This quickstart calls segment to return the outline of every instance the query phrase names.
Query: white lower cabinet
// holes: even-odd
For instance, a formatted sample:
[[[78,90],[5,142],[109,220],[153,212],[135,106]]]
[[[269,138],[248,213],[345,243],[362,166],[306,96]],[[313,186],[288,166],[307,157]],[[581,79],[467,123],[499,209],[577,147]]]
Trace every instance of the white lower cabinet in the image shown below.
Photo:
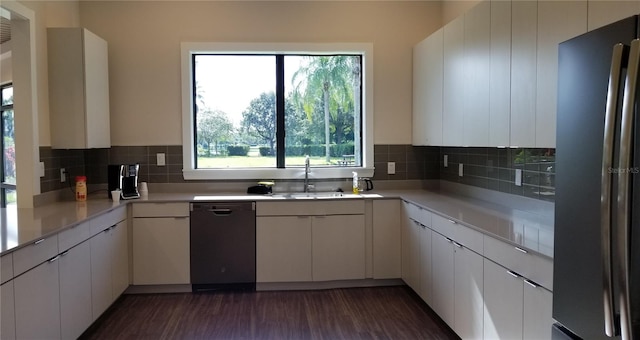
[[[485,307],[484,318],[484,339],[522,339],[523,320],[522,316],[523,306],[523,283],[521,278],[514,273],[501,266],[485,258],[484,263],[484,303]]]
[[[14,279],[15,307],[16,329],[16,338],[21,339],[61,339],[60,306],[59,265],[57,256],[20,275]]]
[[[402,251],[402,278],[404,282],[416,292],[420,292],[420,223],[410,218],[404,214],[401,233]]]
[[[14,281],[12,280],[0,285],[0,339],[10,340],[16,338],[15,308],[14,293]]]
[[[525,281],[524,288],[524,303],[523,318],[524,322],[523,329],[523,339],[528,340],[547,339],[551,339],[551,326],[553,322],[552,317],[552,293],[538,285]]]
[[[483,339],[483,311],[484,307],[483,294],[483,260],[482,256],[459,244],[454,242],[455,249],[454,258],[454,324],[453,328],[458,335],[463,339]]]
[[[552,293],[540,286],[524,278],[518,274],[499,265],[485,258],[484,263],[485,272],[484,277],[485,292],[484,297],[485,302],[484,327],[484,339],[551,339],[552,311]]]
[[[365,228],[363,215],[330,215],[328,216],[314,216],[312,222],[312,275],[314,281],[346,280],[351,279],[365,279]]]
[[[312,272],[311,265],[312,261],[311,246],[311,216],[266,216],[256,218],[256,276],[257,282],[295,282],[312,281]]]
[[[152,217],[148,218],[133,218],[133,285],[180,284],[190,284],[190,276],[189,217]]]
[[[454,320],[454,265],[455,259],[454,246],[452,240],[443,236],[433,231],[432,236],[432,309],[453,329],[455,325]]]
[[[433,280],[432,269],[432,237],[433,231],[422,224],[419,232],[420,246],[420,258],[419,262],[420,266],[419,270],[420,272],[420,290],[419,294],[427,304],[431,305],[433,301],[432,284]]]
[[[91,278],[91,251],[90,242],[86,241],[60,254],[59,264],[60,284],[60,305],[61,335],[63,339],[77,339],[92,322],[92,301]]]
[[[401,200],[393,199],[395,200],[373,200],[372,205],[372,243],[373,241],[372,250],[373,274],[373,279],[384,279],[397,278],[401,277]]]
[[[110,226],[90,239],[91,255],[91,280],[92,302],[92,316],[94,321],[109,307],[112,301],[112,275],[111,271],[112,261],[112,257],[110,253],[111,243]]]
[[[127,221],[121,221],[112,228],[111,233],[112,241],[111,245],[112,261],[112,268],[111,272],[112,276],[112,294],[113,300],[117,299],[128,287],[130,283],[129,272],[129,254],[128,231],[128,225]]]

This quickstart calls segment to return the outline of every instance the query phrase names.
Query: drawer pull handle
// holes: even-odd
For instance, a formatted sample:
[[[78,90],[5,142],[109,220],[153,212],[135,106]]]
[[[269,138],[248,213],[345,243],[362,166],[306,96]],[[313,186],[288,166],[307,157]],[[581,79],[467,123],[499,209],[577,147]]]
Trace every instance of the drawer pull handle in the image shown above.
[[[33,243],[35,245],[37,245],[45,241],[44,237],[43,239],[38,240]]]
[[[528,254],[528,251],[519,247],[515,247],[515,249],[525,254]]]
[[[445,237],[446,239],[449,243],[453,243],[453,240],[447,237]]]
[[[69,252],[69,250],[68,250],[64,251],[64,252],[59,255],[61,256],[66,256]]]
[[[452,242],[455,246],[459,248],[463,248],[463,245],[457,242],[453,241]]]
[[[530,286],[534,288],[539,288],[539,286],[535,283],[534,282],[527,279],[524,279],[524,282],[528,284]]]
[[[52,263],[56,261],[60,258],[60,255],[58,255],[54,257],[47,261],[50,263]]]
[[[522,277],[518,274],[510,270],[507,270],[507,273],[513,277],[515,278],[519,278],[518,279]]]
[[[457,222],[453,220],[449,219],[447,219],[450,223],[455,224],[457,224]]]

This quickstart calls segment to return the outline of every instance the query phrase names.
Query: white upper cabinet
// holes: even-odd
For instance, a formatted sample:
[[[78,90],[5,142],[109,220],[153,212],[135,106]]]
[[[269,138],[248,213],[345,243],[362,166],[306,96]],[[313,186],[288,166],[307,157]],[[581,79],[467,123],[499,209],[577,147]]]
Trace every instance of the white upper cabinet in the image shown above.
[[[443,55],[444,59],[443,66],[444,71],[443,86],[443,145],[452,146],[464,146],[463,131],[465,90],[464,61],[464,16],[461,16],[444,26]]]
[[[483,1],[464,14],[464,62],[463,66],[464,82],[464,93],[463,142],[464,146],[489,146],[490,112],[490,78],[491,18],[491,1]]]
[[[490,92],[489,97],[490,105],[489,128],[489,146],[505,147],[510,145],[510,124],[511,68],[511,2],[502,0],[491,0],[490,65]]]
[[[580,1],[573,0],[569,1],[538,1],[537,48],[537,69],[536,112],[536,141],[535,146],[541,148],[555,148],[556,132],[556,119],[558,68],[558,44],[566,40],[587,32],[587,0]]]
[[[598,28],[634,15],[640,13],[640,1],[636,0],[600,0],[594,1],[588,0],[588,30],[590,31]]]
[[[49,77],[49,94],[51,137],[51,144],[52,148],[71,149],[106,148],[111,146],[110,137],[108,62],[107,42],[84,28],[47,28],[48,65]]]
[[[511,91],[510,146],[530,147],[535,145],[536,109],[536,89],[537,7],[537,1],[512,1],[512,34],[511,43],[512,47],[511,68]]]
[[[443,27],[414,47],[413,56],[414,73],[413,84],[413,136],[412,141],[413,145],[427,145],[438,146],[443,145],[443,87]]]

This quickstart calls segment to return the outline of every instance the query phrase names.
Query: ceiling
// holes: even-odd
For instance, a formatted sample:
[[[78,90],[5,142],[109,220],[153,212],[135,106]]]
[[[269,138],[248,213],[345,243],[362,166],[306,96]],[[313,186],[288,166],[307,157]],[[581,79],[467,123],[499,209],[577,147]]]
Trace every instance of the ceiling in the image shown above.
[[[11,38],[11,20],[4,17],[0,17],[0,44],[4,43],[10,40]]]

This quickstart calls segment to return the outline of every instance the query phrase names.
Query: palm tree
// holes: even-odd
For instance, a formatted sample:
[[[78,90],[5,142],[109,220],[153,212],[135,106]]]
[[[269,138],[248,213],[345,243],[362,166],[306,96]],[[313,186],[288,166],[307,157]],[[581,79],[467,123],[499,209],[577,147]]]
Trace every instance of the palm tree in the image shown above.
[[[325,147],[325,152],[326,162],[330,163],[330,121],[331,117],[330,106],[335,105],[341,106],[346,103],[331,102],[331,97],[335,98],[345,96],[331,96],[331,92],[339,92],[343,94],[346,92],[351,92],[351,82],[344,76],[350,74],[351,66],[346,56],[316,56],[307,58],[310,62],[294,73],[293,78],[295,91],[299,94],[298,98],[302,100],[302,106],[309,117],[313,113],[318,99],[321,95],[324,113]]]

